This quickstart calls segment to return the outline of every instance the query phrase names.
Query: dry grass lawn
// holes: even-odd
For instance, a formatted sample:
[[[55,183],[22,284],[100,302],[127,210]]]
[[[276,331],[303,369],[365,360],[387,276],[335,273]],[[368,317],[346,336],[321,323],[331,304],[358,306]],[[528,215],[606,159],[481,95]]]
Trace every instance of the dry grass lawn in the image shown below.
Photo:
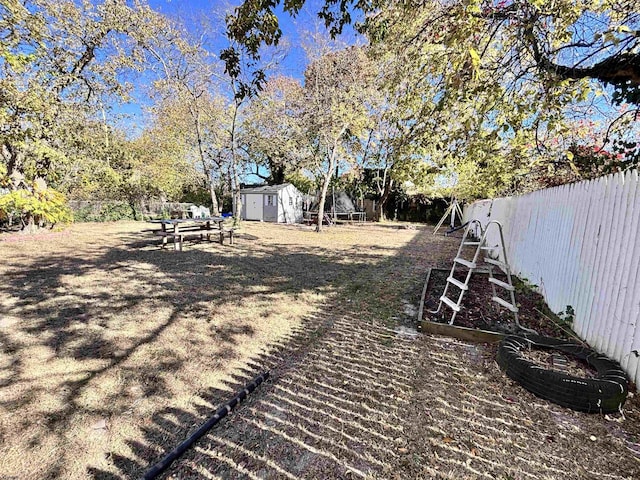
[[[309,227],[246,223],[234,246],[189,241],[181,253],[161,249],[139,223],[73,225],[68,231],[32,238],[0,236],[0,478],[139,479],[146,469],[195,429],[240,385],[260,371],[271,370],[271,379],[250,396],[246,403],[203,438],[162,476],[177,479],[349,479],[470,478],[529,479],[640,478],[640,407],[637,396],[628,402],[625,417],[578,414],[537,399],[506,378],[495,366],[492,348],[418,334],[399,325],[413,325],[427,267],[448,267],[457,246],[457,239],[431,236],[429,228],[403,229],[395,225],[340,226],[318,236]]]
[[[193,425],[188,422],[230,395],[242,370],[252,358],[266,354],[293,335],[303,322],[331,307],[329,299],[343,279],[392,255],[415,235],[417,231],[370,227],[342,227],[317,236],[308,228],[248,223],[234,246],[189,242],[182,253],[159,249],[153,236],[139,232],[148,225],[132,223],[77,224],[65,231],[28,238],[13,235],[0,242],[0,430],[0,478],[88,478],[95,472],[123,473],[125,477],[140,473],[140,468],[184,436]],[[153,433],[154,416],[171,409],[175,413],[171,429]],[[139,443],[149,446],[148,458],[139,458]],[[126,459],[132,459],[131,470],[127,470]]]

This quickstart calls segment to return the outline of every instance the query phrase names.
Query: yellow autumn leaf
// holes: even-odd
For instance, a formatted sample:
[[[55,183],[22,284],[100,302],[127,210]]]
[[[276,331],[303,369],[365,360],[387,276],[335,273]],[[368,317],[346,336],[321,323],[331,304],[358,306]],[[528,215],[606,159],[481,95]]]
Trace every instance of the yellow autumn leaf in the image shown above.
[[[469,53],[471,57],[473,66],[475,70],[477,70],[480,64],[480,56],[478,52],[472,47],[470,47],[469,52]]]

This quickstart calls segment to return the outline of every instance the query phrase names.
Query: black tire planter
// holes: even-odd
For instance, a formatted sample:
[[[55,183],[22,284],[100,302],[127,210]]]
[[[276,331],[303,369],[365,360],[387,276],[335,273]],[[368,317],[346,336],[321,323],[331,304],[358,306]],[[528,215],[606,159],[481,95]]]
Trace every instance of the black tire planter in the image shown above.
[[[578,344],[553,338],[527,334],[509,336],[500,342],[496,362],[507,375],[537,396],[568,408],[587,413],[607,413],[618,412],[626,400],[628,389],[626,375],[617,362],[588,348]],[[551,350],[556,350],[586,362],[598,372],[596,378],[582,378],[556,371],[546,369],[524,358],[520,352],[528,348]]]

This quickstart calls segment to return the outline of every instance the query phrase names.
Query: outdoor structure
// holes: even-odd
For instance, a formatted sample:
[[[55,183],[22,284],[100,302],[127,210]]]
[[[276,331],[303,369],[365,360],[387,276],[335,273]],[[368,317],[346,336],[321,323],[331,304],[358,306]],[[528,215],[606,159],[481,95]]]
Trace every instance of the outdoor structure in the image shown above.
[[[355,206],[352,200],[346,192],[342,191],[337,192],[333,191],[326,197],[324,210],[326,219],[330,219],[335,222],[343,221],[346,222],[365,222],[367,217],[365,211],[358,210]],[[304,213],[306,222],[315,222],[317,219],[319,205],[319,198],[315,197],[309,204],[309,208]]]
[[[443,224],[447,219],[450,214],[450,231],[447,232],[447,234],[456,229],[455,224],[456,214],[459,218],[461,224],[464,224],[463,219],[464,215],[456,198],[452,198],[452,199],[447,209],[436,226],[433,233],[435,235]]]
[[[465,207],[464,221],[478,219],[484,225],[490,221],[498,221],[503,225],[509,263],[514,273],[536,285],[553,311],[564,312],[565,318],[572,321],[574,331],[595,349],[618,361],[633,381],[640,385],[640,277],[638,273],[640,266],[640,182],[638,171],[629,171],[591,180],[538,191],[522,196],[479,201]],[[487,244],[492,246],[499,242],[496,235],[487,236]]]
[[[255,220],[268,222],[289,223],[300,223],[303,219],[303,194],[293,185],[289,183],[278,185],[240,189],[242,201],[242,220]]]

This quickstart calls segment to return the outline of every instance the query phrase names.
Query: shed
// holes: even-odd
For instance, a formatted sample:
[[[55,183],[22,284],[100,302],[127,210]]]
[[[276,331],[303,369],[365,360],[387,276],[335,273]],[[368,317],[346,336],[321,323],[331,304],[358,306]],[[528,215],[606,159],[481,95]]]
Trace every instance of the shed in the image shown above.
[[[288,223],[300,223],[303,219],[303,194],[293,185],[289,183],[278,185],[264,186],[241,189],[240,191],[242,203],[242,220],[256,220],[269,222]]]

